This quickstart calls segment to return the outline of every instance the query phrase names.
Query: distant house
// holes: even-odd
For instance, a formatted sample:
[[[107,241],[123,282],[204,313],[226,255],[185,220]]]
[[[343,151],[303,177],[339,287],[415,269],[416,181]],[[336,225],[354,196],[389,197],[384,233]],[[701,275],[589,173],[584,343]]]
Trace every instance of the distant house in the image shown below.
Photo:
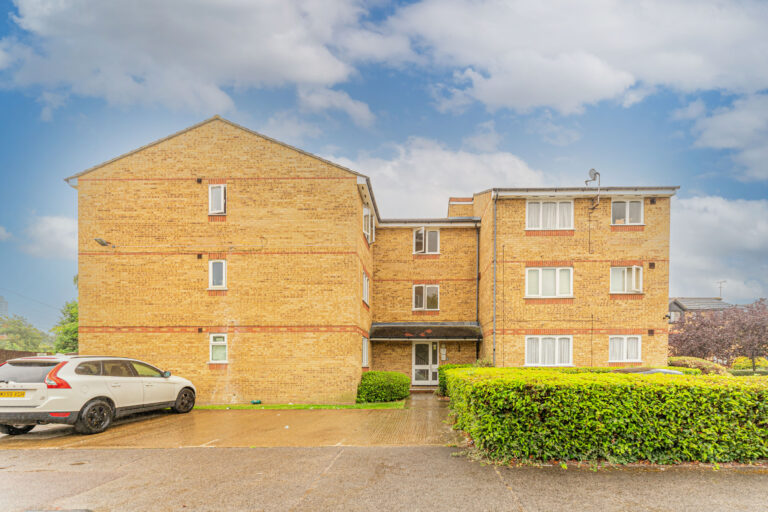
[[[706,297],[671,297],[669,300],[669,309],[670,323],[676,323],[683,319],[686,313],[704,313],[723,310],[734,306],[732,304],[724,302],[722,298],[716,297],[712,298]]]

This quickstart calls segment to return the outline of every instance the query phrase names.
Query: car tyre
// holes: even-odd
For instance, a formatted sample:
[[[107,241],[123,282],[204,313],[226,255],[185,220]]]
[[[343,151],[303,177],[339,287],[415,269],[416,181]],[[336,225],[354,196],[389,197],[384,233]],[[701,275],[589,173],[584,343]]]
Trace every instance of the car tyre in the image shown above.
[[[111,424],[114,416],[114,412],[110,403],[102,399],[94,399],[89,402],[83,407],[75,424],[75,431],[81,434],[89,435],[104,432]]]
[[[0,424],[0,433],[11,435],[20,435],[25,434],[31,431],[36,425],[12,425]]]
[[[185,388],[180,391],[178,395],[175,403],[172,408],[173,412],[181,414],[190,412],[193,408],[195,403],[195,392],[188,388]]]

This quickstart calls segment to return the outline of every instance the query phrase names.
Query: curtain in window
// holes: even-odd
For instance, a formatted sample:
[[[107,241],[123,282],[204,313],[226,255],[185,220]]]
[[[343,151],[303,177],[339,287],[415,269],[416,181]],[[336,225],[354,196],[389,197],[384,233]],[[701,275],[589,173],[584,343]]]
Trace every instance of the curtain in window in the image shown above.
[[[542,287],[541,296],[556,296],[556,269],[541,269],[542,277]]]
[[[434,253],[438,253],[439,241],[439,231],[427,231],[427,252]]]
[[[627,346],[626,351],[626,356],[628,360],[640,360],[640,341],[638,337],[629,337],[626,342]]]
[[[414,309],[423,309],[424,305],[424,286],[416,286],[414,289]]]
[[[539,269],[528,269],[527,272],[528,279],[527,286],[527,290],[526,294],[529,296],[539,296]]]
[[[642,291],[642,267],[636,266],[632,268],[632,291]]]
[[[636,224],[640,224],[641,220],[642,202],[640,201],[630,201],[629,204],[629,223]]]
[[[530,229],[536,229],[540,228],[541,224],[541,204],[537,202],[529,202],[527,206],[528,207],[527,218],[527,227]]]
[[[558,338],[558,357],[557,364],[564,365],[571,364],[570,355],[570,338],[564,337]]]
[[[527,338],[526,343],[527,344],[526,351],[526,365],[535,365],[539,364],[538,349],[539,351],[539,342],[538,338]]]
[[[560,295],[571,295],[571,269],[564,268],[558,270],[559,274],[558,293]]]
[[[626,224],[626,202],[621,201],[617,201],[612,203],[612,224]]]
[[[212,272],[211,281],[211,286],[224,286],[224,262],[213,262],[211,266],[211,274]]]
[[[223,187],[211,187],[210,210],[212,212],[223,212]]]
[[[551,202],[543,202],[542,205],[542,229],[557,229],[557,203]]]
[[[613,293],[620,293],[625,291],[624,286],[624,274],[626,269],[622,267],[612,267],[610,277],[610,291]]]
[[[541,365],[554,365],[556,362],[556,339],[551,337],[541,338]]]
[[[568,202],[560,202],[558,210],[558,219],[559,223],[558,226],[560,229],[569,228],[572,226],[572,203]]]
[[[624,359],[624,338],[616,337],[610,337],[609,340],[609,361],[620,361]]]

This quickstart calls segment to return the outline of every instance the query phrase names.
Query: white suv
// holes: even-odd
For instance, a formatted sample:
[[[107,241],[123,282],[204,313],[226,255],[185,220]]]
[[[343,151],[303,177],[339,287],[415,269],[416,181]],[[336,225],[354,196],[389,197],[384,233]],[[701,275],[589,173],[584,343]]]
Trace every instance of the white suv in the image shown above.
[[[105,431],[116,418],[139,412],[167,408],[179,413],[186,413],[194,408],[196,389],[190,381],[170,374],[141,361],[119,357],[63,356],[56,355],[14,359],[0,364],[0,433],[14,435],[27,433],[39,424],[58,423],[74,425],[77,433],[92,434]]]

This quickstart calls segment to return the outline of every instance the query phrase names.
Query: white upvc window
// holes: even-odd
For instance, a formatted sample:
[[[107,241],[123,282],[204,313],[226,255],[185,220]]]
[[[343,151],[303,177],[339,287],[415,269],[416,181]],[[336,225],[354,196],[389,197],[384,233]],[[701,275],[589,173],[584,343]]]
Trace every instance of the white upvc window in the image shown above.
[[[227,277],[226,260],[209,260],[209,289],[227,289]]]
[[[228,359],[227,334],[209,334],[209,355],[211,363],[226,363]]]
[[[642,274],[643,268],[640,266],[633,266],[629,267],[611,267],[610,282],[610,293],[642,293],[643,285],[643,278]]]
[[[525,366],[565,366],[572,365],[572,336],[526,336],[525,359]]]
[[[612,200],[612,225],[642,225],[644,222],[643,199],[637,199],[635,200]]]
[[[439,285],[413,285],[413,303],[412,310],[439,310]]]
[[[367,241],[371,244],[375,239],[375,224],[370,208],[364,206],[363,211],[363,233]]]
[[[362,367],[369,367],[369,339],[365,337],[362,337]]]
[[[440,254],[440,233],[439,229],[430,229],[423,227],[414,230],[413,237],[413,254]]]
[[[609,336],[609,362],[641,362],[641,336]]]
[[[526,288],[525,297],[534,298],[546,298],[569,297],[573,296],[573,267],[534,267],[526,269]]]
[[[363,284],[363,290],[362,299],[364,303],[369,305],[370,283],[369,279],[367,274],[363,270],[362,274]]]
[[[681,320],[681,312],[677,311],[673,311],[669,313],[670,315],[670,319],[669,323],[675,323]]]
[[[214,215],[226,215],[226,184],[219,184],[217,185],[209,185],[209,214]]]
[[[526,229],[531,230],[569,230],[574,229],[573,216],[573,212],[574,204],[572,200],[566,201],[528,201],[526,204]]]

